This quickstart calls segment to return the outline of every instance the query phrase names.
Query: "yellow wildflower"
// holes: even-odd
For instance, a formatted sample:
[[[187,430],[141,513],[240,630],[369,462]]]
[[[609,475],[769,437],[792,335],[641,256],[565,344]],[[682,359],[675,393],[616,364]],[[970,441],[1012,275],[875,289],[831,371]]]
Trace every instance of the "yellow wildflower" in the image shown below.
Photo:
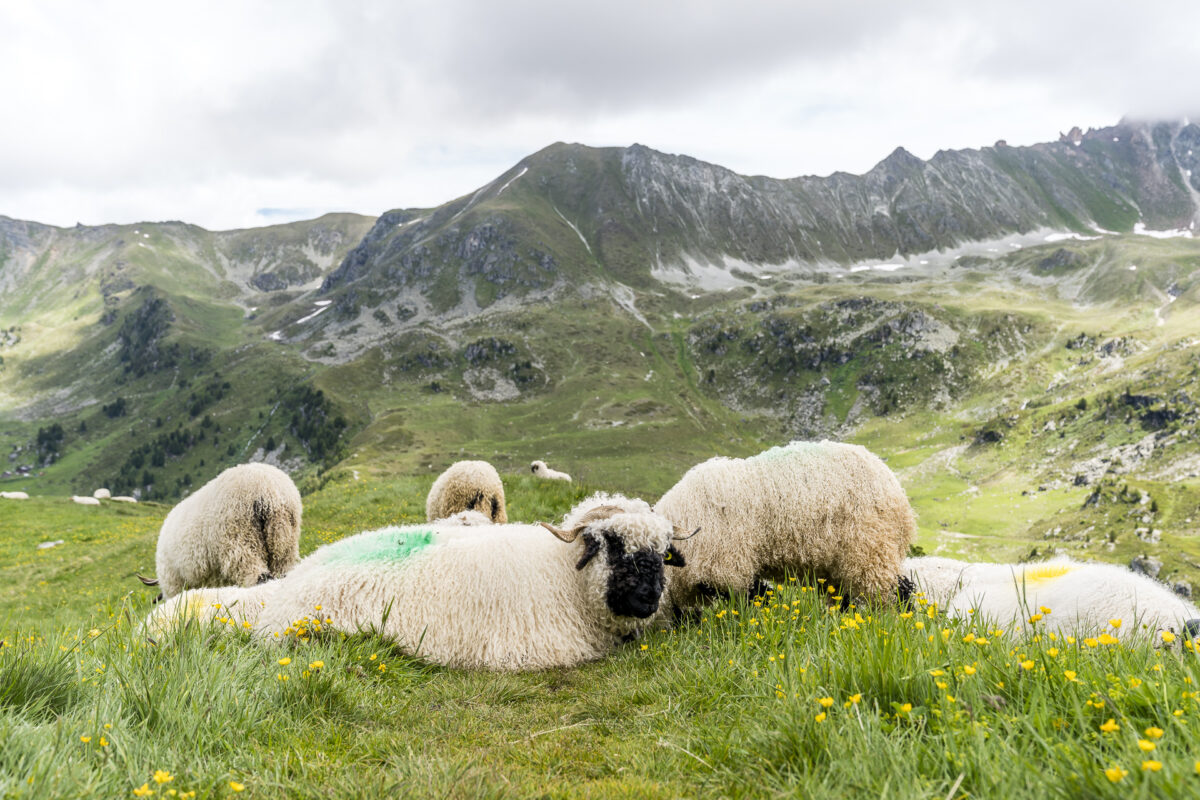
[[[1150,752],[1156,749],[1156,744],[1152,742],[1145,739],[1139,739],[1138,744],[1139,748],[1144,752]]]
[[[823,711],[819,713],[813,718],[819,723],[824,722],[827,716],[826,712]]]
[[[1102,633],[1098,638],[1099,643],[1103,645],[1110,645],[1118,643],[1120,641],[1117,638],[1107,633]]]
[[[324,668],[324,663],[320,660],[310,662],[309,667],[310,670],[318,670]]]
[[[285,666],[290,665],[291,661],[290,657],[285,657],[278,660],[278,664]]]
[[[1094,648],[1098,646],[1098,642],[1097,639],[1088,637],[1084,641],[1085,645],[1090,648]]]
[[[825,697],[821,698],[818,698],[817,701],[822,707],[827,709],[831,707],[834,701],[832,697]]]
[[[138,797],[146,797],[154,794],[154,790],[148,787],[148,782],[139,787],[134,789],[133,794]]]
[[[1170,631],[1163,631],[1161,634],[1162,641],[1167,644],[1172,643],[1176,638],[1175,634]]]
[[[1110,782],[1116,783],[1121,781],[1129,773],[1125,770],[1115,765],[1103,771],[1105,775]]]
[[[1161,739],[1165,732],[1160,728],[1151,726],[1144,731],[1145,735],[1150,739]]]
[[[1142,770],[1147,771],[1158,772],[1162,767],[1162,762],[1155,760],[1147,760],[1142,762]]]
[[[90,736],[85,735],[80,737],[81,742],[86,744],[90,742],[92,737]]]
[[[969,665],[963,667],[964,674],[969,675],[974,675],[977,671],[976,667]]]
[[[240,793],[245,789],[244,785],[236,781],[229,781],[229,786],[232,791],[236,793]]]
[[[107,747],[109,743],[105,737],[101,736],[98,743],[100,747]]]
[[[862,693],[857,693],[852,695],[848,699],[851,703],[856,704],[860,702],[862,698]]]
[[[1057,656],[1059,652],[1057,648],[1051,647],[1046,651],[1049,656],[1053,658]]]
[[[156,770],[152,776],[154,781],[159,785],[170,782],[174,780],[174,777],[168,771],[162,770]]]
[[[1110,718],[1100,726],[1100,730],[1107,733],[1114,732],[1120,729],[1120,725],[1116,723],[1114,718]]]
[[[1025,671],[1032,670],[1036,663],[1032,660],[1024,660],[1020,665]]]
[[[1119,618],[1109,619],[1109,624],[1114,628],[1120,628],[1122,624],[1122,619]]]
[[[1044,606],[1040,606],[1039,611],[1043,614],[1047,615],[1053,612],[1050,608]]]

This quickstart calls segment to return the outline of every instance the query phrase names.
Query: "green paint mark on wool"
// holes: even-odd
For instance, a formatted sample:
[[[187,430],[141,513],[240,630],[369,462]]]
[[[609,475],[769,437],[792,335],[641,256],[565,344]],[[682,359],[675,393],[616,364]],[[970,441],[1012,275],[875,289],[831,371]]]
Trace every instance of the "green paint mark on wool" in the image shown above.
[[[373,532],[369,535],[360,535],[344,540],[330,553],[326,563],[332,565],[386,563],[395,563],[403,561],[434,543],[434,532],[430,529],[422,529],[390,527]]]
[[[815,452],[823,447],[823,442],[797,441],[786,445],[774,447],[746,459],[751,462],[770,462],[793,456],[797,454]]]

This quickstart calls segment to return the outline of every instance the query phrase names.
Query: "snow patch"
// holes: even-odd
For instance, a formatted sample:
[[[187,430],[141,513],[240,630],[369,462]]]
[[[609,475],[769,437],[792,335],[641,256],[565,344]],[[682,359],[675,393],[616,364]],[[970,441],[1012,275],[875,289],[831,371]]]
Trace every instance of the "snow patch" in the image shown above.
[[[1044,237],[1044,242],[1055,242],[1067,240],[1072,240],[1087,241],[1096,240],[1100,238],[1099,236],[1085,236],[1078,233],[1070,232],[1061,232],[1059,233],[1053,233],[1049,234]]]
[[[590,245],[576,225],[569,220],[555,206],[555,210],[558,215],[577,235],[587,250],[589,254],[593,254]]]
[[[313,305],[318,307],[322,307],[330,305],[333,302],[330,300],[323,300],[319,301],[314,301]]]
[[[322,306],[313,312],[298,320],[293,324],[300,324],[310,320],[314,318],[326,310],[327,310],[328,306]]]
[[[1147,229],[1144,223],[1139,222],[1135,224],[1133,232],[1138,235],[1142,235],[1154,238],[1164,239],[1169,238],[1192,238],[1192,231],[1184,229],[1160,230],[1151,230]]]
[[[528,172],[528,167],[523,167],[519,173],[505,183],[497,192],[496,197],[500,196],[506,188],[516,180]]]
[[[1137,265],[1129,265],[1127,269],[1130,271],[1135,271],[1138,269]]]
[[[268,335],[268,339],[275,341],[282,341],[283,337],[283,333],[281,330],[277,330]]]

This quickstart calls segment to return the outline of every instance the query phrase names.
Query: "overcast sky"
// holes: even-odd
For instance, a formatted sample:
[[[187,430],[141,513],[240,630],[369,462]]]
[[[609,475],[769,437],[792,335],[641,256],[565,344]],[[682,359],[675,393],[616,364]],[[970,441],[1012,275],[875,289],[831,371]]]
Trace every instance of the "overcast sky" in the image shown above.
[[[411,2],[196,2],[68,2],[4,0],[0,4],[0,120],[0,214],[62,225],[180,219],[217,229],[267,224],[340,210],[377,214],[390,208],[440,204],[488,182],[529,153],[557,140],[597,145],[642,144],[711,161],[744,173],[782,177],[868,169],[899,145],[926,159],[939,149],[1051,140],[1073,125],[1103,127],[1125,115],[1199,118],[1200,2],[838,2],[749,2],[502,0]]]

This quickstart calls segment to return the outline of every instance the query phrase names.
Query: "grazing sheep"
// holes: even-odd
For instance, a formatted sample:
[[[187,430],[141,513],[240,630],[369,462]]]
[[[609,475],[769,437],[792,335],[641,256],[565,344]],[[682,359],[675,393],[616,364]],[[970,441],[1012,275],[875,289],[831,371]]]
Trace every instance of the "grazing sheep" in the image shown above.
[[[1159,582],[1114,564],[1084,563],[1064,559],[1024,564],[971,563],[940,557],[907,558],[903,572],[912,579],[927,601],[934,602],[951,618],[975,617],[1006,628],[1015,624],[1060,633],[1082,634],[1107,632],[1120,639],[1148,631],[1183,632],[1185,623],[1200,617],[1200,610]],[[1122,620],[1114,629],[1109,620]]]
[[[395,527],[363,533],[315,550],[284,579],[253,587],[189,591],[170,600],[147,618],[148,631],[156,635],[182,615],[202,619],[223,618],[248,623],[256,635],[273,642],[302,630],[331,629],[349,634],[372,629],[396,641],[404,651],[447,666],[512,671],[572,666],[601,657],[639,630],[659,609],[666,565],[682,565],[682,558],[672,544],[672,524],[659,515],[616,511],[601,517],[594,508],[592,521],[566,531],[551,525],[500,524],[481,536],[476,528],[444,525]]]
[[[101,488],[94,491],[92,496],[96,499],[111,499],[111,492],[106,488]]]
[[[23,491],[4,491],[0,493],[0,498],[18,500],[25,500],[29,499],[29,495]]]
[[[488,517],[492,523],[503,524],[507,522],[504,488],[499,475],[493,466],[484,461],[461,461],[453,464],[436,479],[427,497],[426,510],[427,520],[431,522],[449,517],[460,511],[477,511]]]
[[[889,467],[863,447],[825,441],[819,443],[795,442],[746,459],[715,457],[692,468],[653,507],[683,530],[703,529],[701,536],[679,543],[688,567],[672,574],[668,595],[676,607],[690,606],[712,591],[749,591],[759,577],[776,578],[785,570],[810,573],[828,579],[846,591],[875,600],[895,595],[901,566],[916,531],[914,515],[904,491]]]
[[[77,504],[99,506],[101,501],[93,497],[79,496],[72,496],[72,501]]]
[[[230,584],[248,586],[285,575],[298,560],[298,546],[302,516],[302,504],[298,490],[288,475],[277,468],[263,463],[251,463],[227,469],[175,506],[167,516],[160,530],[156,558],[157,579],[139,578],[147,585],[162,585],[162,597],[169,598],[190,587]]]
[[[544,461],[536,460],[531,463],[531,472],[536,477],[549,480],[558,480],[568,482],[572,480],[569,474],[554,470],[548,467]]]
[[[111,498],[114,502],[132,503],[136,503],[138,502],[136,498],[129,496],[115,496]]]

